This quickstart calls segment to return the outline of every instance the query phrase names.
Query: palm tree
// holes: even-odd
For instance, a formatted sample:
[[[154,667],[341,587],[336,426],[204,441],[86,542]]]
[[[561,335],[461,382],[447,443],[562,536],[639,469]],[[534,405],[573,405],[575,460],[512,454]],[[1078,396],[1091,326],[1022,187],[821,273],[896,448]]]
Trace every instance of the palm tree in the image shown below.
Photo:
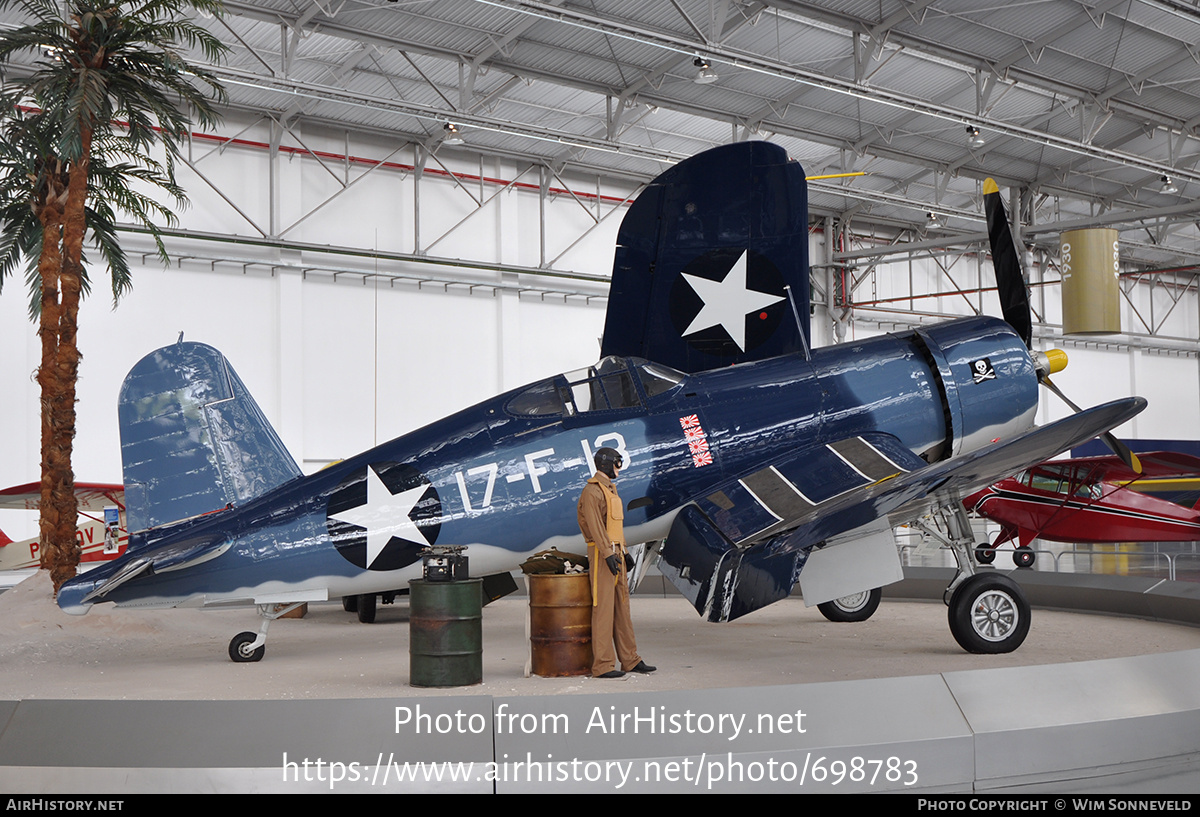
[[[25,259],[30,296],[29,317],[38,321],[43,360],[38,373],[39,384],[46,394],[54,391],[60,308],[58,285],[61,262],[62,219],[69,182],[65,163],[52,152],[58,128],[44,113],[18,111],[3,121],[0,133],[0,224],[5,226],[0,238],[0,289]],[[132,283],[126,258],[116,238],[117,220],[113,205],[143,226],[155,238],[161,259],[167,260],[156,223],[176,224],[175,213],[130,184],[157,187],[171,196],[176,207],[187,203],[182,190],[156,161],[140,166],[125,155],[128,148],[120,139],[94,143],[88,188],[92,199],[86,208],[86,220],[91,238],[111,274],[114,304]],[[41,524],[43,542],[53,541],[55,534],[69,535],[74,543],[75,516],[73,508],[60,513],[61,494],[54,494],[49,502],[43,496]],[[52,411],[43,411],[41,432],[43,476],[62,469],[61,450],[53,445]],[[43,549],[50,572],[67,568],[72,550]],[[73,495],[70,482],[60,488],[68,495]],[[84,265],[83,291],[90,288]]]
[[[173,213],[130,187],[135,179],[157,185],[181,201],[183,196],[174,179],[174,158],[190,131],[192,114],[205,127],[218,121],[212,98],[223,99],[223,87],[208,70],[189,64],[180,50],[198,48],[211,63],[222,59],[226,47],[183,13],[191,8],[219,15],[220,0],[145,0],[133,3],[105,0],[0,0],[0,8],[18,7],[34,22],[0,36],[0,64],[25,51],[39,55],[31,75],[6,90],[6,132],[17,141],[4,154],[16,164],[15,152],[24,151],[26,182],[6,177],[12,188],[26,183],[31,217],[7,210],[8,199],[0,198],[0,217],[7,216],[9,234],[0,246],[0,278],[15,266],[14,254],[38,255],[38,265],[31,273],[31,289],[36,285],[43,353],[38,379],[42,392],[42,566],[50,570],[55,589],[74,574],[78,559],[74,532],[77,513],[70,462],[75,424],[75,387],[80,357],[77,345],[78,308],[88,283],[82,247],[89,230],[112,273],[114,299],[129,285],[128,272],[115,237],[116,213],[123,210],[145,225],[157,217],[171,220]],[[29,118],[20,113],[22,100],[34,104],[41,112]],[[156,145],[166,146],[161,164],[149,155]]]

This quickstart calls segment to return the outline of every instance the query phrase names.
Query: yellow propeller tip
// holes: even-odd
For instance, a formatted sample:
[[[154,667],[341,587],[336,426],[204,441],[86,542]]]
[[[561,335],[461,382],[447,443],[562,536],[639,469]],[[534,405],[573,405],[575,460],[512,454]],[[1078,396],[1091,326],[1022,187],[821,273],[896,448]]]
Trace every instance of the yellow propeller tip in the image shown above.
[[[985,179],[983,186],[983,193],[986,195],[998,193],[999,189],[997,183],[990,177]]]
[[[856,172],[852,172],[829,174],[809,176],[804,177],[806,181],[813,180],[824,180],[841,178],[865,176],[867,172],[863,171]]]

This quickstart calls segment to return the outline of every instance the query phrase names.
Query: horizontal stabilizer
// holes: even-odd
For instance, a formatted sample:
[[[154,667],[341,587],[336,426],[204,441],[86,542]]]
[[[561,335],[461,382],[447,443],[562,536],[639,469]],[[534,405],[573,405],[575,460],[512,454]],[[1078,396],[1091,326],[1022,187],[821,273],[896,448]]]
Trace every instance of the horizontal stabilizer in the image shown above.
[[[138,555],[151,561],[154,573],[159,574],[191,567],[216,558],[226,552],[232,545],[232,541],[222,533],[206,535],[173,543],[166,546],[152,547]]]
[[[168,539],[166,543],[145,545],[122,558],[102,566],[91,572],[77,576],[63,585],[58,594],[60,607],[71,614],[86,613],[87,606],[96,601],[105,601],[104,597],[129,581],[142,576],[151,576],[192,567],[219,557],[231,548],[232,542],[224,532],[198,534],[176,540]]]
[[[136,364],[124,380],[118,406],[129,531],[142,530],[246,502],[302,474],[231,365],[218,350],[204,344],[179,342],[151,353]]]
[[[79,601],[79,605],[86,605],[151,569],[151,560],[138,558],[125,563],[123,567],[102,582],[94,585],[92,590],[82,597]],[[60,599],[60,606],[64,606],[64,601]]]

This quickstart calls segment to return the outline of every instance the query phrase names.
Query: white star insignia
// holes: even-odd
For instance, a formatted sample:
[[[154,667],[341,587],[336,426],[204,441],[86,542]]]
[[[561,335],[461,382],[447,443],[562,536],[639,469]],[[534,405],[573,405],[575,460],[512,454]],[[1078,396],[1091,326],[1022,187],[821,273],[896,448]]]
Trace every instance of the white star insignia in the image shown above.
[[[683,333],[684,336],[719,325],[723,327],[741,351],[746,351],[745,336],[746,316],[783,300],[783,296],[777,296],[747,288],[747,251],[743,251],[721,282],[684,273],[683,277],[705,304]]]
[[[426,483],[393,495],[373,469],[367,466],[367,503],[329,517],[367,530],[367,568],[371,565],[383,550],[392,537],[397,537],[428,545],[429,541],[409,516],[430,486]]]

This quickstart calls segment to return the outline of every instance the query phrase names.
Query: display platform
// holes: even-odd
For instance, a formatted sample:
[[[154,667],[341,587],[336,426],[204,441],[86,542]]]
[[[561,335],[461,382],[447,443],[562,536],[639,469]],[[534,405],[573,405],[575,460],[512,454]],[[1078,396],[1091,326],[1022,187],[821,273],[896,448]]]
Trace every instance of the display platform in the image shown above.
[[[525,677],[525,600],[509,597],[484,610],[484,682],[476,687],[426,690],[408,686],[407,605],[381,606],[377,624],[362,625],[335,604],[314,606],[306,619],[274,623],[261,664],[233,664],[223,654],[230,635],[254,624],[252,612],[96,611],[81,619],[58,614],[36,582],[0,596],[0,725],[0,788],[9,792],[114,794],[135,792],[640,791],[1199,792],[1200,776],[1200,628],[1161,621],[1035,609],[1031,634],[1020,650],[1003,656],[967,655],[950,636],[942,603],[897,600],[925,596],[949,573],[923,569],[893,588],[872,620],[836,625],[791,599],[729,624],[703,623],[683,599],[639,594],[632,603],[640,650],[660,671],[619,681]],[[1200,607],[1191,584],[1018,573],[1033,599],[1054,589],[1084,609],[1141,604],[1181,621]]]

